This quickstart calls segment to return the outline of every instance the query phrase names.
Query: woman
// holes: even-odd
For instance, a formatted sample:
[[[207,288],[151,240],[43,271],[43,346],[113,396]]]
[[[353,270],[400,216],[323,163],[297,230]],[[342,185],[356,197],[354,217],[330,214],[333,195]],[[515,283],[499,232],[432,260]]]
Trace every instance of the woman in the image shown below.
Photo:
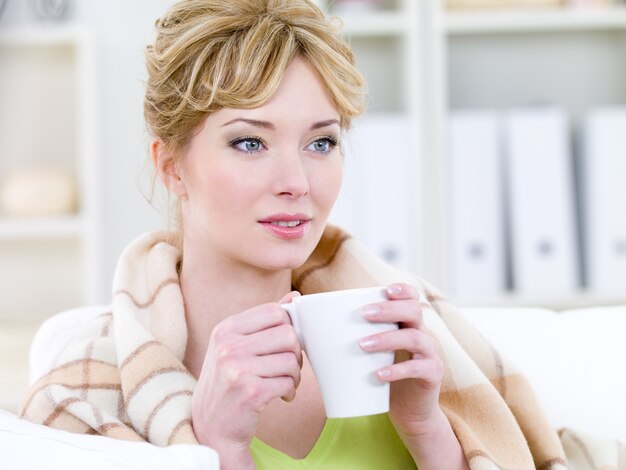
[[[391,468],[450,469],[483,468],[484,461],[504,463],[510,468],[532,468],[533,459],[522,430],[495,389],[465,354],[427,301],[420,303],[419,286],[425,299],[429,293],[421,283],[390,269],[326,221],[340,189],[342,174],[341,136],[363,107],[363,83],[350,50],[330,21],[309,0],[188,0],[175,4],[157,24],[158,37],[147,53],[149,71],[144,113],[152,135],[151,156],[159,178],[178,202],[180,226],[175,234],[151,233],[130,244],[117,265],[112,313],[102,317],[58,359],[60,366],[41,379],[27,396],[21,413],[26,417],[56,427],[126,439],[142,439],[161,445],[197,441],[218,451],[223,469],[317,467],[322,468]],[[285,311],[278,306],[298,294],[386,283],[389,301],[364,307],[362,314],[372,322],[398,322],[400,329],[361,340],[364,351],[396,351],[398,362],[377,372],[378,379],[392,383],[389,414],[336,422],[325,418],[318,385]],[[548,434],[538,455],[552,462],[562,461],[557,440]],[[473,373],[472,392],[466,396],[455,390],[455,379]],[[529,433],[545,424],[539,414]],[[432,313],[427,330],[426,310]]]
[[[152,143],[152,159],[162,181],[180,200],[182,220],[182,261],[180,279],[189,334],[184,364],[199,381],[193,395],[192,422],[197,440],[219,451],[224,468],[251,468],[254,462],[249,448],[254,436],[287,455],[301,459],[310,453],[326,422],[318,386],[286,313],[277,305],[290,299],[292,270],[303,265],[318,244],[341,185],[342,159],[339,143],[342,131],[361,107],[361,77],[352,67],[353,57],[314,7],[304,2],[253,2],[229,4],[226,11],[202,12],[200,4],[209,11],[211,2],[186,2],[174,7],[162,24],[162,38],[174,17],[183,19],[174,28],[192,30],[197,26],[208,32],[204,40],[195,38],[184,48],[194,50],[194,44],[208,56],[190,55],[197,70],[203,70],[196,84],[169,79],[174,87],[186,88],[195,102],[185,105],[198,113],[199,124],[185,122],[183,130],[163,130],[161,76],[170,74],[169,63],[159,71],[157,59],[184,44],[156,45],[152,55],[146,114],[156,139]],[[373,320],[402,322],[407,328],[388,335],[362,340],[365,350],[407,350],[422,357],[378,372],[381,380],[393,381],[396,388],[389,418],[420,468],[465,468],[461,448],[437,401],[442,372],[433,341],[421,331],[420,307],[415,289],[397,284],[388,289],[394,301],[380,305]],[[186,142],[179,149],[169,135]],[[169,119],[164,127],[175,127]]]

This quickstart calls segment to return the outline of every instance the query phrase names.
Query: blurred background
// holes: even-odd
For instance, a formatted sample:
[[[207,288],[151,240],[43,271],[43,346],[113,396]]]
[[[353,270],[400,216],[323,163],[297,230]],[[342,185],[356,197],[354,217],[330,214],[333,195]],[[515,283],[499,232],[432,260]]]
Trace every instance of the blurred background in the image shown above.
[[[430,281],[460,305],[537,305],[551,308],[626,303],[626,31],[626,3],[613,0],[319,0],[321,7],[340,19],[369,85],[368,110],[346,139],[346,181],[331,220],[345,227],[383,258]],[[149,140],[142,117],[145,45],[152,40],[154,22],[174,0],[0,0],[0,407],[14,409],[27,380],[26,351],[38,324],[55,313],[79,305],[109,303],[112,276],[119,253],[139,233],[167,226],[167,201],[157,193],[151,206],[152,171],[146,166]]]

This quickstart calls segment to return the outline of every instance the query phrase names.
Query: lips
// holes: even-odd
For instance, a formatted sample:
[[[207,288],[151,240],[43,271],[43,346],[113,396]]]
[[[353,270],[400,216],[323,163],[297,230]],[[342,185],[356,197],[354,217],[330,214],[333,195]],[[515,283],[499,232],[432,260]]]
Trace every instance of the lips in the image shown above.
[[[301,223],[310,221],[311,217],[307,216],[306,214],[300,213],[293,214],[287,213],[278,213],[280,214],[275,214],[261,220],[259,220],[260,223],[264,223],[282,226],[296,226]]]
[[[284,213],[282,214],[276,214],[261,220],[259,220],[259,223],[269,230],[274,235],[282,239],[289,239],[302,238],[305,234],[312,218],[304,214],[290,214]]]

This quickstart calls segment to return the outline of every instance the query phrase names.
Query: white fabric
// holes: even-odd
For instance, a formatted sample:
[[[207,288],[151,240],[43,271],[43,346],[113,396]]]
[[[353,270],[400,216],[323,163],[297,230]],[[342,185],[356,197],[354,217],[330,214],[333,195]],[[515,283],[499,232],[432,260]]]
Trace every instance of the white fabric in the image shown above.
[[[626,342],[623,337],[626,330],[626,306],[578,309],[558,312],[542,309],[520,308],[466,308],[460,310],[493,345],[519,367],[534,388],[548,418],[555,428],[568,427],[626,441]]]
[[[95,316],[110,310],[111,306],[88,306],[65,311],[49,318],[39,327],[31,344],[29,354],[29,380],[31,384],[50,370],[65,346],[71,342]]]
[[[50,428],[23,420],[12,414],[5,411],[0,411],[0,454],[1,468],[13,470],[33,470],[37,469],[56,470],[213,470],[219,470],[218,456],[216,452],[206,447],[195,445],[176,445],[168,447],[158,447],[151,444],[117,440],[104,437],[74,434]]]

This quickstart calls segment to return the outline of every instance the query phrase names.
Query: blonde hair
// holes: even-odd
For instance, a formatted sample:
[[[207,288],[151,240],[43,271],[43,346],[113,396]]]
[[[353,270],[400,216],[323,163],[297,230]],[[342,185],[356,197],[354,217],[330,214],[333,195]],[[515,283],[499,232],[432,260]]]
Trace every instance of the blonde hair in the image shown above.
[[[154,44],[149,46],[146,53],[148,76],[144,107],[145,120],[152,135],[161,139],[170,150],[180,155],[208,114],[223,108],[252,108],[260,106],[274,94],[287,67],[296,55],[300,55],[311,64],[340,114],[342,128],[349,128],[352,119],[363,111],[365,87],[363,78],[355,68],[353,52],[341,36],[338,24],[326,18],[321,10],[309,0],[183,0],[172,6],[165,16],[156,22],[157,36]]]

